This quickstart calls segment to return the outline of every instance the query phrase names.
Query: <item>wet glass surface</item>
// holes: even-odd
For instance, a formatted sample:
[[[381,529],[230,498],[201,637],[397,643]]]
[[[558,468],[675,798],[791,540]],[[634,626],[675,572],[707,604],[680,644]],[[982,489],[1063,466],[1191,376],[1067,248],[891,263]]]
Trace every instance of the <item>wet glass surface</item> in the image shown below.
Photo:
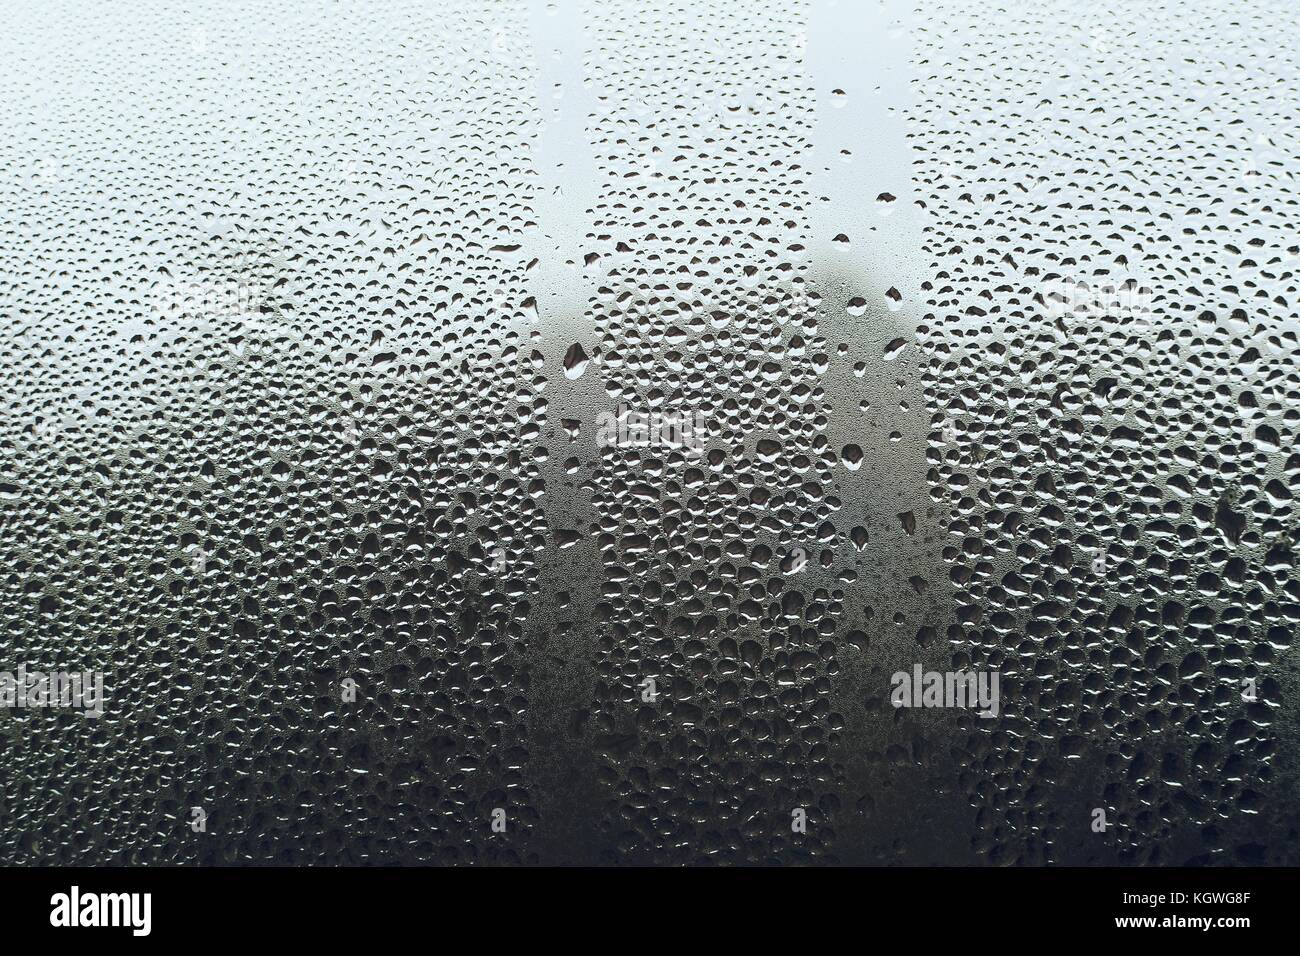
[[[0,441],[0,863],[1298,863],[1296,514],[1298,401],[1297,18],[1291,3],[674,2],[392,3],[11,3],[0,47],[0,360],[8,403]],[[55,673],[78,676],[83,695],[43,701],[30,690]]]

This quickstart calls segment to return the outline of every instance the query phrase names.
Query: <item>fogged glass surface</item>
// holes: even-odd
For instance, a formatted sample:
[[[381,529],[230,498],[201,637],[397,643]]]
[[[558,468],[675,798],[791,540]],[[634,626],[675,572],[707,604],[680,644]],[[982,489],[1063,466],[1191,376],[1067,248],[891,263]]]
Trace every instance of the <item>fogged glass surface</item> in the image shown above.
[[[0,39],[0,362],[9,407],[0,430],[0,863],[507,863],[1298,864],[1296,511],[1298,402],[1297,15],[1290,2],[665,2],[387,2],[10,3]],[[76,674],[80,697],[49,681]]]

